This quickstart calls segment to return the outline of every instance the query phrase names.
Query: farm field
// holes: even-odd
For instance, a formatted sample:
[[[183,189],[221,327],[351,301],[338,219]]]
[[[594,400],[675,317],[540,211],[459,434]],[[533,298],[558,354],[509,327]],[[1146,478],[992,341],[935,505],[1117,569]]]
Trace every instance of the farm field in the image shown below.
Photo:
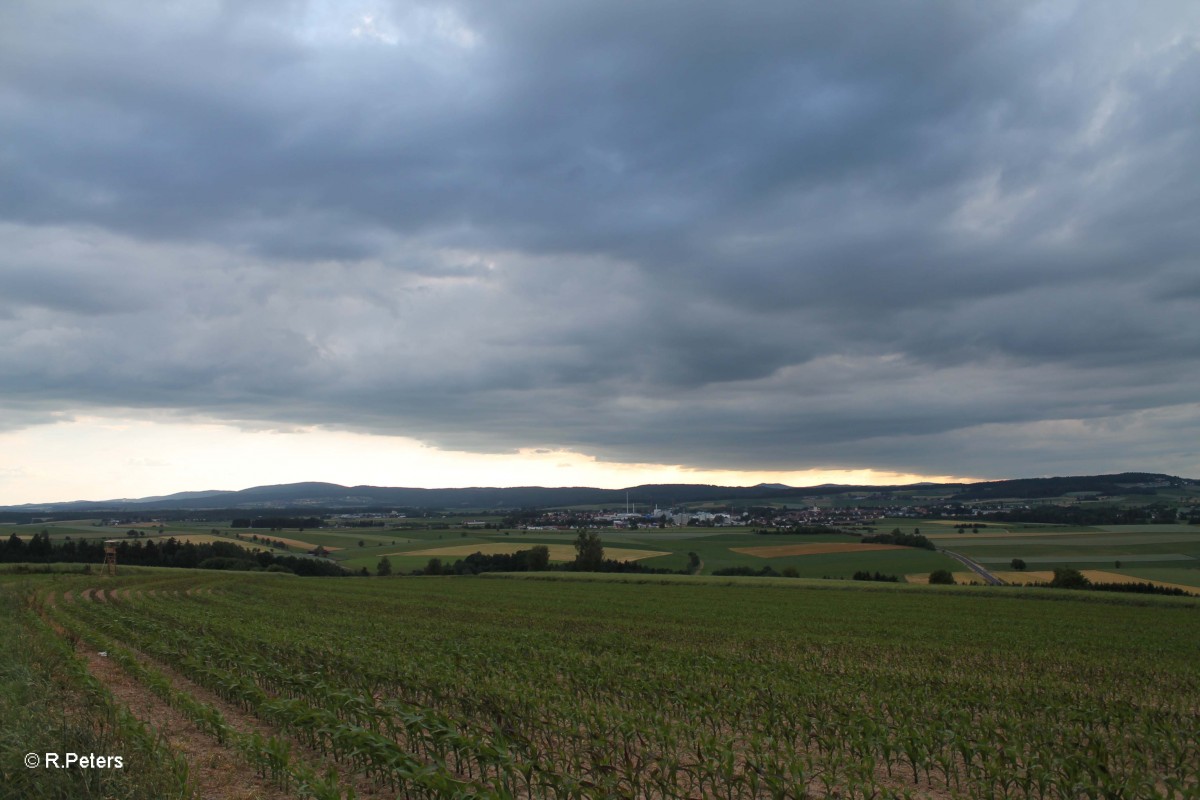
[[[979,533],[956,533],[957,520],[882,519],[873,526],[878,531],[919,529],[939,548],[957,552],[994,570],[1007,570],[1014,558],[1022,558],[1032,569],[1049,570],[1058,567],[1099,570],[1170,584],[1200,587],[1200,525],[1138,525],[1091,527],[983,522]],[[863,545],[857,536],[842,534],[808,535],[758,535],[748,528],[694,528],[603,530],[599,532],[609,558],[635,558],[646,567],[685,570],[694,551],[701,561],[701,575],[736,567],[785,569],[810,578],[849,578],[858,571],[877,572],[920,583],[936,568],[962,572],[962,565],[940,552]],[[555,562],[572,559],[575,531],[505,530],[455,527],[460,518],[389,521],[391,527],[298,529],[231,529],[219,523],[164,523],[162,534],[149,527],[145,538],[174,537],[185,542],[230,541],[253,547],[256,540],[283,541],[290,553],[303,553],[321,545],[333,560],[350,570],[375,572],[381,557],[387,555],[394,571],[409,573],[423,569],[433,556],[450,563],[473,552],[506,553],[540,544],[550,546]],[[53,541],[72,538],[125,538],[125,527],[99,527],[86,519],[40,525],[3,526],[26,540],[41,529],[48,530]]]
[[[153,741],[154,719],[183,718],[210,744],[201,751],[183,749],[178,729],[148,750],[146,774],[156,788],[123,787],[104,796],[149,797],[185,774],[195,797],[207,797],[211,771],[181,769],[177,758],[219,763],[225,785],[236,778],[264,796],[342,798],[631,798],[1004,797],[1195,797],[1200,773],[1200,600],[1105,596],[1013,588],[943,587],[669,576],[477,578],[303,579],[280,575],[127,569],[118,577],[0,574],[0,596],[26,638],[60,650],[50,667],[65,676],[84,669],[101,687],[77,709],[83,714],[115,689]],[[26,750],[6,748],[0,768],[30,789],[41,774],[10,763]],[[132,749],[134,740],[121,733],[107,745]]]
[[[1054,568],[1069,567],[1084,571],[1100,571],[1119,576],[1102,582],[1148,581],[1165,585],[1185,587],[1200,587],[1200,527],[1192,525],[1113,525],[1081,530],[1066,530],[1050,525],[1041,532],[1031,529],[999,534],[989,526],[977,534],[933,534],[929,538],[939,547],[965,555],[994,571],[999,570],[1006,575],[1014,558],[1019,558],[1027,563],[1032,571],[1051,572]],[[920,521],[924,531],[933,529],[926,521]]]

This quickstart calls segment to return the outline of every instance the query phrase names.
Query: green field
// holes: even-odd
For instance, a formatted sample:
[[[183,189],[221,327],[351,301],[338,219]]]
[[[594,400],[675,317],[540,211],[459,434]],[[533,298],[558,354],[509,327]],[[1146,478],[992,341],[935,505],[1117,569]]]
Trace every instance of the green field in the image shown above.
[[[127,569],[118,577],[0,572],[0,599],[8,605],[7,636],[59,654],[36,659],[24,650],[5,654],[11,678],[0,700],[45,751],[95,746],[87,731],[115,705],[109,685],[131,706],[124,729],[110,731],[105,748],[140,753],[141,776],[97,771],[74,779],[95,781],[91,788],[13,763],[29,749],[8,738],[0,771],[30,797],[210,797],[212,781],[236,779],[247,796],[466,798],[779,798],[1196,796],[1200,771],[1200,601],[1016,589],[933,587],[776,579],[550,574],[484,578],[299,579],[289,576]],[[74,699],[76,724],[35,724],[20,705],[56,703],[51,686],[90,675],[99,688]],[[175,730],[155,740],[153,721],[174,713],[210,743],[199,757]],[[36,664],[46,682],[31,681],[29,664]],[[222,763],[218,777],[202,765]]]
[[[1074,568],[1079,569],[1106,569],[1145,580],[1200,587],[1200,527],[1189,525],[1126,525],[1082,529],[1043,525],[1041,530],[1030,528],[1001,533],[992,528],[985,529],[978,534],[938,535],[932,540],[939,546],[964,555],[992,569],[1007,570],[1013,558],[1021,558],[1032,569]],[[929,532],[936,530],[931,524],[921,522]]]

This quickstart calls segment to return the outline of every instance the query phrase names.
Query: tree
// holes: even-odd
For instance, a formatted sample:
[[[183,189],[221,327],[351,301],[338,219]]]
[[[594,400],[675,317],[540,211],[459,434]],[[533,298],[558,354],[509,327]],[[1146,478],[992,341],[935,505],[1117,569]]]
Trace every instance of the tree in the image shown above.
[[[955,585],[956,582],[951,572],[944,569],[939,569],[930,573],[928,582],[929,584],[950,585]]]
[[[1091,583],[1085,576],[1076,569],[1068,568],[1056,568],[1054,571],[1054,577],[1050,583],[1050,587],[1072,589],[1086,589],[1090,587]]]
[[[380,560],[377,566],[377,575],[381,576],[387,576],[392,574],[392,566],[390,560],[387,556],[383,556]]]
[[[33,560],[44,560],[48,559],[53,550],[50,539],[49,532],[44,528],[40,533],[33,536],[26,549],[27,555]]]
[[[549,561],[549,548],[545,545],[536,545],[528,551],[526,563],[530,571],[542,571],[548,569]]]
[[[1011,562],[1011,567],[1015,570],[1021,571],[1025,570],[1027,566],[1023,559],[1019,558],[1013,558]]]
[[[701,568],[702,562],[700,556],[694,551],[688,552],[688,564],[687,569],[690,574],[697,574]]]
[[[577,554],[574,564],[576,570],[583,571],[595,571],[599,569],[604,559],[604,553],[602,543],[599,536],[594,532],[580,530],[575,543]]]
[[[429,575],[439,575],[443,574],[443,567],[441,559],[433,556],[428,562],[424,570],[424,574]]]

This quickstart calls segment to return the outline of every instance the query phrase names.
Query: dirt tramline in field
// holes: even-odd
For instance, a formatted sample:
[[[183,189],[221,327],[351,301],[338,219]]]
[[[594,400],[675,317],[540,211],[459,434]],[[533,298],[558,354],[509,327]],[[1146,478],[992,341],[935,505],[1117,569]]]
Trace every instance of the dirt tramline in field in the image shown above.
[[[943,591],[596,582],[467,579],[305,580],[251,576],[188,577],[104,595],[105,601],[58,603],[45,611],[72,635],[108,649],[131,675],[157,689],[282,788],[304,796],[345,798],[360,793],[411,798],[677,798],[926,797],[1200,797],[1200,680],[1194,668],[1200,636],[1200,604],[1171,598],[1121,602]],[[266,726],[269,735],[245,733],[162,676],[182,675]]]

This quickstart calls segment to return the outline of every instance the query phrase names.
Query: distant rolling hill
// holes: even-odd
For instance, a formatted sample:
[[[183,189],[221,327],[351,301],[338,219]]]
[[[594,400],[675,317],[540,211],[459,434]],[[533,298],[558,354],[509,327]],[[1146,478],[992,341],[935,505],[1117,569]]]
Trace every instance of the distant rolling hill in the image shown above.
[[[1053,497],[1069,493],[1134,494],[1153,495],[1161,489],[1199,485],[1196,481],[1158,473],[1122,473],[1109,475],[1018,479],[966,484],[918,484],[895,486],[824,485],[816,487],[791,487],[780,484],[762,484],[750,487],[731,487],[697,484],[649,484],[614,490],[585,487],[485,487],[433,489],[367,486],[348,487],[330,483],[312,482],[259,486],[237,491],[189,491],[168,495],[134,499],[64,502],[1,507],[2,511],[21,512],[90,513],[117,511],[247,509],[380,509],[384,508],[499,509],[585,505],[621,506],[627,499],[641,506],[654,503],[663,506],[686,502],[778,500],[852,493],[920,492],[921,496],[942,495],[948,499],[971,500]]]

